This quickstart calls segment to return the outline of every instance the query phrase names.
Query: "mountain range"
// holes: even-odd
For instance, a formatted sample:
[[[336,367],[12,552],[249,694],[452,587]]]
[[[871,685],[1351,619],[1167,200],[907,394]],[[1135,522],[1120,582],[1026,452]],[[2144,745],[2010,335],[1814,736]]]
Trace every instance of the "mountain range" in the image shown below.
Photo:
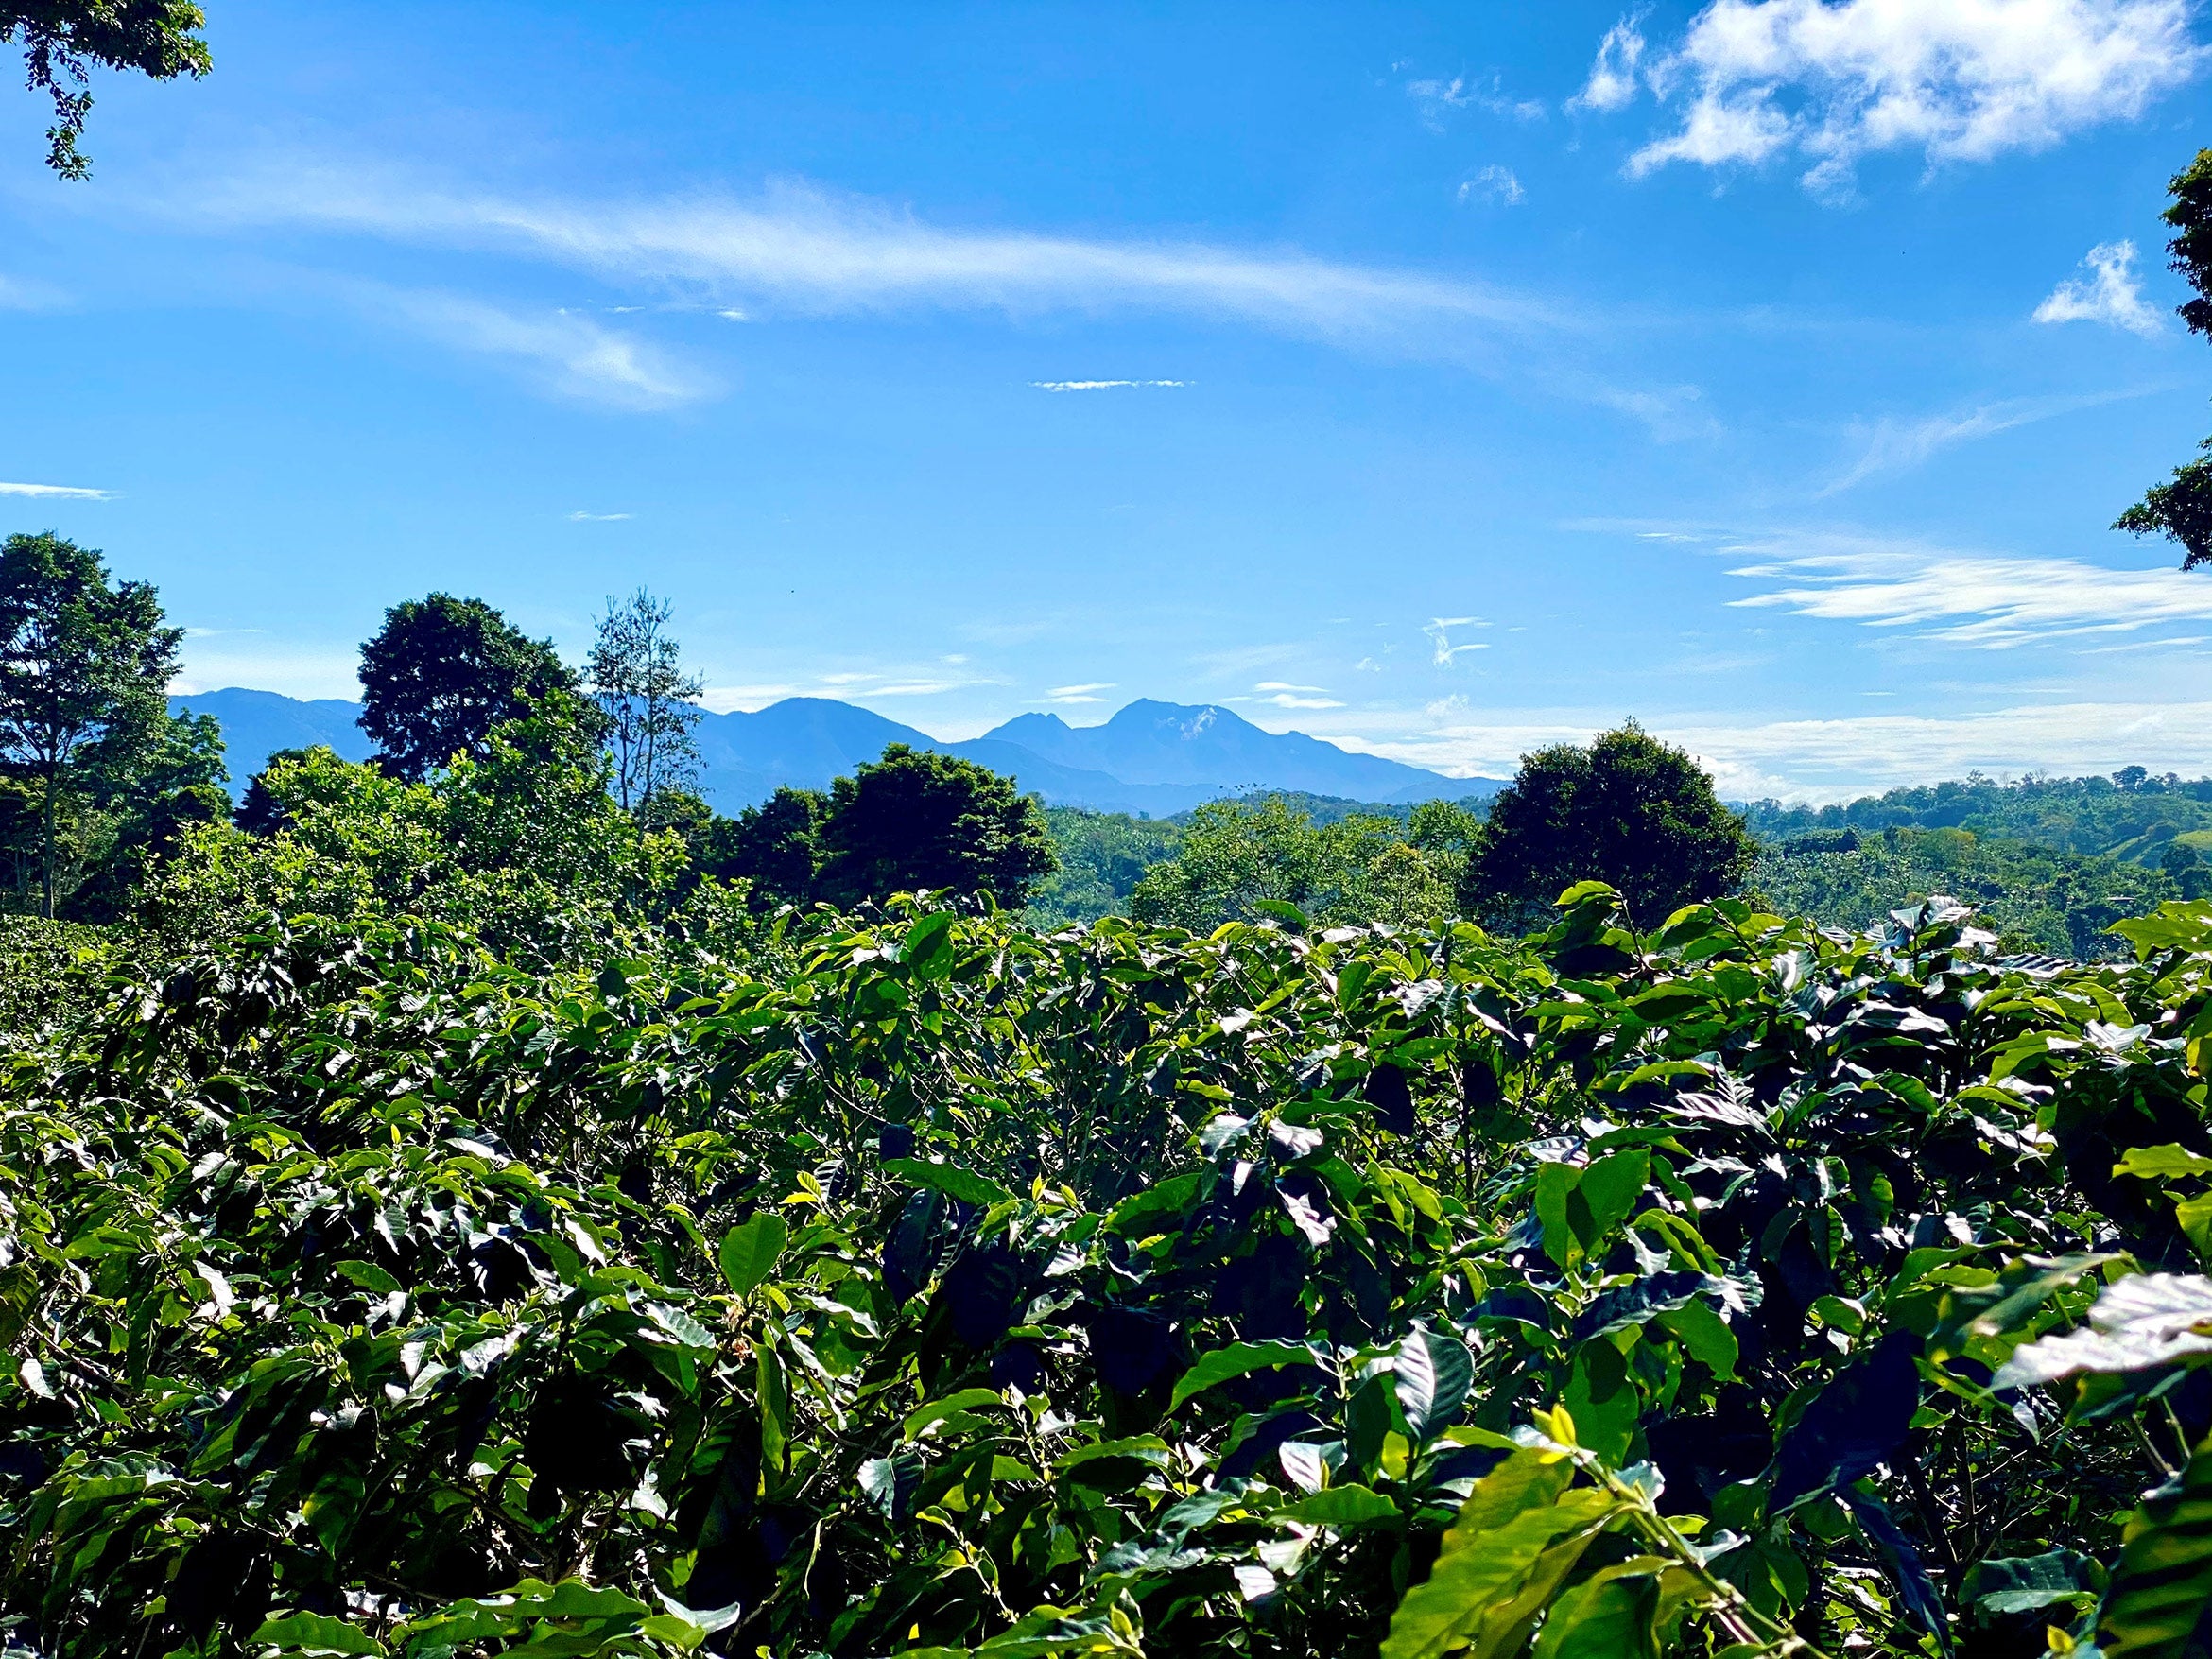
[[[866,709],[833,700],[793,697],[753,713],[705,714],[697,728],[700,794],[719,811],[732,814],[786,786],[821,789],[896,742],[967,758],[1008,775],[1050,804],[1165,817],[1210,800],[1257,791],[1292,791],[1381,804],[1489,797],[1503,786],[1496,779],[1453,778],[1378,756],[1357,753],[1301,733],[1267,733],[1226,707],[1134,700],[1099,726],[1072,727],[1055,714],[1022,714],[976,738],[948,743]],[[172,711],[214,714],[222,725],[233,795],[280,749],[325,745],[346,759],[365,760],[373,748],[357,724],[361,705],[341,700],[301,700],[259,689],[232,688],[170,700]]]

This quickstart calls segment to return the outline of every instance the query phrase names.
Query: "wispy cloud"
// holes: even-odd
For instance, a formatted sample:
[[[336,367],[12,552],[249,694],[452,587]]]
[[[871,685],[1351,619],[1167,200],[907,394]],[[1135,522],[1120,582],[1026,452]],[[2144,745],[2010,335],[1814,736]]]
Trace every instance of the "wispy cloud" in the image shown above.
[[[1325,687],[1277,681],[1264,681],[1253,687],[1254,693],[1261,694],[1255,700],[1270,706],[1287,709],[1320,710],[1345,707],[1344,702],[1330,696]]]
[[[1190,385],[1188,381],[1166,379],[1134,380],[1130,379],[1104,379],[1098,380],[1037,381],[1029,383],[1033,388],[1052,392],[1078,392],[1122,389],[1153,388],[1182,388]]]
[[[1736,607],[1773,607],[1803,615],[1909,632],[1914,637],[1966,648],[2000,649],[2044,641],[2128,633],[2176,623],[2212,621],[2212,584],[2173,568],[2114,569],[2073,559],[2040,559],[1958,551],[1831,534],[1791,534],[1732,544],[1722,551],[1764,557],[1729,573],[1748,580],[1786,584],[1729,602]]]
[[[707,305],[819,316],[927,308],[995,309],[1019,313],[1135,307],[1231,317],[1302,336],[1387,347],[1480,365],[1501,341],[1558,337],[1586,325],[1550,300],[1467,279],[1334,262],[1291,251],[1255,252],[1184,241],[1089,239],[1027,232],[941,228],[889,205],[786,183],[748,200],[726,195],[610,200],[499,195],[450,187],[389,169],[277,161],[195,190],[179,187],[141,199],[142,210],[181,218],[198,229],[286,224],[415,243],[508,251],[590,272],[612,282],[682,292]]]
[[[1423,122],[1433,131],[1443,132],[1446,112],[1476,107],[1495,114],[1524,121],[1541,120],[1549,112],[1543,100],[1512,98],[1503,92],[1501,78],[1494,75],[1485,82],[1471,82],[1463,76],[1446,80],[1433,78],[1412,79],[1406,84],[1407,94],[1420,108]]]
[[[449,349],[511,363],[543,388],[563,395],[633,410],[660,409],[703,397],[717,389],[711,381],[675,361],[652,343],[609,328],[571,310],[522,314],[458,294],[346,280],[332,285],[363,315]]]
[[[0,482],[0,495],[54,499],[104,500],[112,498],[112,493],[103,489],[34,483]]]
[[[1099,694],[1115,688],[1115,683],[1085,683],[1052,688],[1046,695],[1051,701],[1066,704],[1082,704],[1098,703],[1106,700]]]
[[[2087,275],[2063,280],[2033,312],[2033,320],[2048,324],[2080,321],[2102,322],[2152,338],[2164,331],[2163,317],[2144,299],[2134,268],[2138,253],[2132,241],[2125,240],[2095,246],[2081,263]]]
[[[566,516],[572,522],[618,522],[630,520],[633,515],[628,512],[598,513],[580,510],[569,512]]]
[[[869,668],[837,668],[797,672],[778,681],[708,686],[699,700],[717,713],[756,709],[791,697],[827,698],[863,704],[881,699],[903,700],[930,698],[1005,682],[974,668],[967,657],[955,652],[925,662],[890,662]]]
[[[2188,0],[1715,0],[1696,15],[1674,49],[1652,56],[1629,21],[1609,31],[1579,103],[1602,110],[1628,104],[1639,80],[1664,102],[1682,95],[1685,102],[1676,130],[1637,150],[1627,164],[1633,178],[1678,162],[1705,166],[1757,163],[1791,151],[1809,163],[1802,181],[1818,195],[1847,197],[1860,158],[1883,150],[1919,150],[1930,164],[1984,161],[2011,149],[2040,149],[2099,123],[2139,116],[2153,99],[2195,76],[2204,54],[2190,37]]]
[[[1610,111],[1623,107],[1636,96],[1636,74],[1647,45],[1639,28],[1640,14],[1619,20],[1601,39],[1590,75],[1582,89],[1565,106],[1570,112],[1584,109]]]
[[[0,274],[0,310],[42,311],[61,307],[67,303],[69,297],[61,290],[43,282]]]
[[[1448,667],[1456,657],[1463,653],[1489,648],[1485,642],[1452,643],[1450,630],[1466,627],[1489,627],[1489,623],[1478,617],[1433,618],[1422,631],[1433,643],[1432,663],[1438,667]]]
[[[1517,205],[1525,199],[1525,189],[1512,170],[1502,164],[1492,163],[1460,183],[1456,197],[1462,205],[1483,200],[1508,206]]]
[[[2061,415],[2148,394],[2151,389],[2137,389],[2080,396],[2010,399],[1914,420],[1882,419],[1857,428],[1852,436],[1864,446],[1856,463],[1817,493],[1822,497],[1836,494],[1875,475],[1906,470],[1921,464],[1943,450]]]

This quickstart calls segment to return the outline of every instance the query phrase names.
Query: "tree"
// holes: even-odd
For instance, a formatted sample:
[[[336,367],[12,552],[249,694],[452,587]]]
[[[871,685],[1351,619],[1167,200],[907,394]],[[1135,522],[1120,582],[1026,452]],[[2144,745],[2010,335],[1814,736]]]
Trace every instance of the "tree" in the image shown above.
[[[416,782],[462,754],[482,756],[493,727],[527,717],[533,706],[554,693],[574,691],[574,679],[547,641],[530,641],[481,600],[434,593],[423,600],[406,602],[388,611],[384,626],[361,649],[362,729],[379,746],[378,763],[394,776]]]
[[[1479,845],[1468,863],[1461,898],[1469,910],[1510,925],[1529,925],[1546,913],[1564,890],[1584,879],[1600,879],[1618,889],[1635,923],[1650,927],[1685,905],[1727,895],[1740,884],[1756,855],[1757,845],[1739,818],[1718,800],[1708,776],[1685,751],[1658,742],[1633,721],[1582,748],[1562,744],[1526,756],[1513,783],[1495,799]]]
[[[309,749],[291,747],[273,751],[268,756],[261,770],[253,775],[233,816],[233,822],[239,829],[255,836],[273,835],[286,824],[289,816],[268,785],[271,774],[280,763],[304,760],[310,752]]]
[[[1036,798],[1019,794],[1012,780],[964,759],[892,744],[878,760],[833,782],[828,815],[821,832],[820,896],[843,906],[905,890],[988,890],[1002,907],[1024,905],[1031,887],[1055,867],[1057,855]]]
[[[2169,268],[2186,280],[2196,295],[2176,309],[2189,330],[2212,338],[2212,149],[2205,149],[2169,181],[2170,201],[2162,217],[2177,232],[2168,244]],[[2184,571],[2212,562],[2212,438],[2199,445],[2209,457],[2179,466],[2168,482],[2151,488],[2140,501],[2117,519],[2112,527],[2138,535],[2162,533],[2184,548]]]
[[[682,670],[679,644],[665,631],[674,611],[671,602],[654,599],[642,586],[627,600],[609,599],[584,670],[585,688],[601,712],[613,769],[614,793],[625,811],[640,808],[665,787],[687,787],[697,776],[699,755],[693,734],[702,713],[697,704],[704,681]]]
[[[49,534],[10,536],[0,547],[0,756],[39,783],[42,914],[55,915],[61,794],[128,778],[166,722],[165,687],[178,669],[181,630],[164,626],[156,590],[144,582],[112,583],[100,554]]]
[[[199,33],[206,22],[199,7],[185,0],[0,0],[0,43],[21,45],[26,54],[28,88],[48,94],[55,111],[56,124],[47,130],[49,167],[65,180],[81,180],[89,174],[89,158],[77,147],[93,100],[88,88],[88,65],[141,72],[156,79],[203,76],[213,67],[209,52]]]
[[[1322,824],[1277,796],[1207,803],[1191,811],[1173,856],[1148,869],[1131,895],[1130,913],[1139,921],[1206,932],[1223,922],[1255,920],[1268,903],[1289,904],[1319,924],[1414,923],[1443,915],[1452,905],[1452,882],[1439,878],[1438,864],[1451,855],[1426,850],[1405,837],[1394,820],[1359,812]],[[1433,814],[1415,821],[1431,825],[1442,821]]]
[[[692,900],[685,924],[717,920],[717,896],[689,877],[683,838],[620,810],[607,790],[608,766],[595,712],[575,694],[555,692],[526,718],[494,727],[478,754],[464,753],[423,782],[406,783],[374,766],[347,763],[323,746],[272,759],[259,779],[283,834],[255,836],[220,823],[182,838],[184,846],[149,885],[142,918],[169,938],[218,938],[260,915],[323,916],[348,923],[411,916],[462,929],[493,951],[543,959],[567,953],[586,958],[620,948],[633,931],[661,928]]]
[[[734,819],[716,817],[695,839],[695,861],[708,873],[725,880],[742,879],[750,883],[754,906],[765,908],[780,904],[804,905],[812,900],[821,855],[821,834],[830,810],[830,797],[819,791],[787,786],[778,788],[769,800],[743,809]]]

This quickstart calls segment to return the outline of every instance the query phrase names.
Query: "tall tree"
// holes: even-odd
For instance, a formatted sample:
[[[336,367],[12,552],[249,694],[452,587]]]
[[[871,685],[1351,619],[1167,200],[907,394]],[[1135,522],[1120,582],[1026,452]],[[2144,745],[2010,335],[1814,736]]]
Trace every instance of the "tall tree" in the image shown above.
[[[694,732],[702,713],[697,702],[704,681],[682,668],[680,645],[665,631],[674,612],[671,601],[654,599],[642,586],[626,601],[610,597],[584,670],[585,687],[602,714],[618,803],[627,810],[640,809],[665,788],[688,788],[696,780],[699,759]]]
[[[1711,779],[1684,750],[1660,743],[1633,722],[1599,736],[1587,748],[1558,745],[1525,756],[1514,782],[1496,797],[1463,879],[1462,904],[1494,921],[1520,925],[1543,916],[1564,890],[1584,879],[1602,879],[1620,890],[1636,924],[1651,926],[1684,905],[1727,895],[1739,886],[1756,855],[1756,844],[1744,823],[1717,798]]]
[[[2212,339],[2212,149],[2205,149],[2169,181],[2170,202],[2162,217],[2176,233],[2168,243],[2169,268],[2187,281],[2195,296],[2176,309],[2188,329]],[[2168,482],[2151,488],[2140,501],[2122,514],[2112,527],[2138,534],[2163,534],[2182,546],[2184,571],[2212,562],[2212,438],[2199,444],[2209,457],[2178,466]]]
[[[764,910],[785,903],[804,905],[812,899],[821,856],[821,838],[830,808],[830,799],[821,792],[786,786],[778,788],[770,799],[743,809],[734,819],[716,817],[693,838],[695,862],[707,873],[722,879],[743,879],[749,883],[753,907]]]
[[[39,782],[42,914],[55,915],[60,804],[63,792],[127,773],[166,724],[165,687],[178,669],[181,630],[165,626],[155,588],[140,581],[112,582],[99,553],[50,534],[10,536],[0,547],[0,756]]]
[[[843,906],[905,890],[989,891],[1002,907],[1020,907],[1034,884],[1056,866],[1056,853],[1037,799],[1018,793],[1014,781],[964,759],[892,744],[879,758],[833,782],[828,814],[820,833],[821,858],[817,884],[819,895]]]
[[[361,649],[362,729],[379,747],[378,762],[390,774],[418,782],[460,754],[482,756],[493,727],[527,717],[534,706],[555,693],[574,691],[574,678],[546,641],[531,641],[482,600],[435,593],[421,601],[406,601],[388,611],[384,626]]]
[[[80,180],[89,173],[89,159],[77,147],[93,101],[89,90],[89,66],[138,71],[157,79],[205,76],[213,62],[199,32],[206,24],[200,7],[184,0],[0,0],[0,43],[20,45],[26,52],[28,88],[50,95],[56,121],[48,130],[48,165],[63,179]]]

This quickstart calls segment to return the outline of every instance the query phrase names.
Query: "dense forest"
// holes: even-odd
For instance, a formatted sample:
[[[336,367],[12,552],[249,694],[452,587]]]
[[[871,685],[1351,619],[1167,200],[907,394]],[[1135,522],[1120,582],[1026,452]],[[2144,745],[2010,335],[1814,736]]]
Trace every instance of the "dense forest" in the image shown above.
[[[218,730],[164,712],[176,642],[152,594],[52,536],[0,548],[0,690],[15,911],[0,926],[0,1611],[13,1647],[42,1655],[966,1654],[1499,1655],[2194,1652],[2212,1583],[2212,1151],[2202,1080],[2212,1023],[2212,907],[2178,897],[2196,867],[2130,855],[2186,787],[2135,776],[2032,788],[2104,811],[2086,853],[1963,827],[1732,812],[1690,758],[1633,726],[1533,754],[1494,800],[1388,809],[1280,797],[1219,802],[1166,821],[1051,811],[972,762],[894,747],[834,785],[718,816],[687,788],[696,691],[661,600],[613,600],[582,665],[451,595],[396,605],[362,654],[371,762],[280,754],[229,805]]]

